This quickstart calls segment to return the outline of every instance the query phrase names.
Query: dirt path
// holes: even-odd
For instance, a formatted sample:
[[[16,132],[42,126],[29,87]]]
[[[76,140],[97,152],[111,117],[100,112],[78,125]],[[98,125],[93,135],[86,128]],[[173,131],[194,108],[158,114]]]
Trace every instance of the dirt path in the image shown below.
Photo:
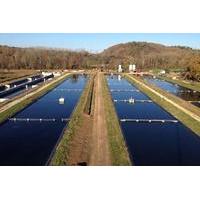
[[[141,82],[129,75],[128,74],[129,78],[131,78],[132,79],[139,84],[148,89],[152,92],[158,96],[160,96],[160,97],[174,106],[185,113],[190,116],[197,121],[199,121],[200,123],[200,117],[197,115],[188,110],[181,106],[176,103],[165,96],[161,94],[145,84]]]
[[[96,165],[94,166],[103,165],[111,165],[110,153],[109,148],[106,124],[106,118],[104,108],[103,98],[102,83],[101,85],[102,77],[103,75],[99,72],[97,75],[96,79],[95,90],[95,104],[94,111],[93,128],[91,142],[91,155],[89,165]]]
[[[79,127],[75,134],[73,139],[69,144],[70,148],[69,153],[67,164],[70,165],[88,165],[88,164],[90,157],[90,147],[92,131],[92,127],[93,121],[92,117],[88,115],[83,113],[83,121],[81,127]]]

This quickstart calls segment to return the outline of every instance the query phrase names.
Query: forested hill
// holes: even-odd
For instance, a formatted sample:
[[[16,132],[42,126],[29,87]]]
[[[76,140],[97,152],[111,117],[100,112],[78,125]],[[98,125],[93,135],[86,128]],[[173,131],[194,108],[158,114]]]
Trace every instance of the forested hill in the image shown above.
[[[42,69],[65,68],[70,68],[74,65],[79,66],[87,65],[87,60],[91,57],[89,53],[85,51],[76,51],[57,49],[34,48],[20,48],[16,47],[0,46],[0,69],[19,69],[23,68],[30,69],[39,69],[44,68]]]
[[[98,54],[94,54],[84,51],[75,51],[59,49],[31,48],[20,48],[4,46],[0,46],[0,69],[15,69],[24,68],[28,69],[55,68],[64,68],[62,69],[71,68],[74,66],[79,67],[86,67],[88,68],[96,66],[100,66],[104,63],[106,67],[115,67],[121,64],[127,67],[129,63],[134,63],[140,68],[153,68],[151,67],[160,68],[174,68],[181,67],[185,68],[190,67],[190,69],[200,71],[200,51],[191,49],[192,48],[178,46],[170,47],[159,44],[142,42],[129,42],[131,43],[119,44],[111,47]]]
[[[126,65],[129,63],[134,63],[141,68],[150,68],[155,67],[159,68],[178,67],[187,67],[193,54],[199,54],[200,52],[196,50],[190,49],[192,48],[178,46],[170,47],[159,44],[142,42],[129,42],[131,43],[119,44],[111,47],[105,50],[101,53],[101,56],[106,57],[110,64],[115,65],[119,63]]]

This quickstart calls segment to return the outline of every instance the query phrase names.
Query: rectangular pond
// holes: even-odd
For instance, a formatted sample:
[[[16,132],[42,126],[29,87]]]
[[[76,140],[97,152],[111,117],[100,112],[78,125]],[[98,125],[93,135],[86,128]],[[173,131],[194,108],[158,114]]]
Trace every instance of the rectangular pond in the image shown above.
[[[43,96],[20,112],[12,117],[18,119],[54,119],[54,121],[12,121],[7,120],[6,122],[0,125],[0,165],[45,165],[62,132],[63,128],[65,127],[67,122],[61,120],[64,118],[69,118],[77,103],[88,79],[87,76],[81,75],[74,75],[69,77],[58,86]],[[64,103],[59,103],[59,98],[64,98]]]
[[[200,107],[200,92],[189,89],[173,83],[171,83],[167,81],[161,79],[150,77],[152,76],[145,76],[144,79],[148,82],[155,85],[160,88],[164,90],[177,96],[186,101],[191,101],[192,104],[198,107]]]
[[[130,155],[134,165],[159,166],[200,165],[200,137],[195,134],[180,122],[176,123],[172,121],[178,121],[174,117],[154,102],[145,101],[147,102],[137,101],[138,100],[150,100],[148,96],[138,90],[138,88],[122,77],[115,75],[113,76],[106,76],[107,80],[117,113],[119,119],[145,119],[149,120],[154,119],[160,120],[160,122],[120,122],[124,137],[129,150]],[[128,100],[132,98],[136,102],[130,103],[127,101],[120,101],[123,100]],[[165,122],[161,121],[166,120]]]
[[[53,74],[52,74],[45,77],[39,76],[32,77],[32,80],[30,81],[27,80],[29,79],[24,79],[10,84],[10,88],[6,88],[5,86],[3,91],[0,91],[0,98],[5,98],[10,99],[23,93],[28,90],[32,88],[33,85],[38,86],[38,84],[40,84],[46,81],[51,78],[53,78]],[[17,84],[14,84],[15,83]]]

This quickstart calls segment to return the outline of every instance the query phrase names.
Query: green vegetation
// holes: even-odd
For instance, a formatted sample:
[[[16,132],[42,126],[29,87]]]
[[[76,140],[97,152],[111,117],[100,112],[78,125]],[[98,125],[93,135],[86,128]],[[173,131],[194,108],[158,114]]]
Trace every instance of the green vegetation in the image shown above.
[[[69,144],[72,140],[78,128],[81,127],[83,120],[83,113],[87,104],[88,100],[88,97],[93,84],[94,78],[95,77],[91,76],[87,83],[83,92],[78,103],[71,116],[71,120],[70,121],[66,127],[57,147],[55,149],[53,156],[51,160],[50,165],[67,165],[69,153]]]
[[[129,77],[130,76],[125,75],[126,78],[135,85],[143,92],[147,94],[153,101],[162,107],[168,112],[170,113],[188,127],[194,132],[198,135],[200,135],[200,122],[199,122],[195,120],[189,115],[180,110],[176,107],[169,103],[168,102],[152,92],[148,89],[139,84]],[[200,116],[200,110],[194,106],[187,102],[155,86],[148,83],[148,87],[150,87],[151,88],[175,102],[186,109],[187,109],[192,112],[199,116]],[[147,84],[146,82],[138,78],[134,77],[134,78],[143,83]]]
[[[4,111],[0,113],[0,123],[2,123],[7,119],[11,117],[21,110],[25,108],[27,106],[35,101],[40,97],[45,94],[49,91],[51,90],[62,82],[66,77],[66,76],[70,76],[72,74],[68,74],[66,75],[61,79],[60,80],[49,84],[49,86],[48,86],[42,90],[38,92],[32,96],[27,98],[19,103]]]
[[[198,82],[188,82],[190,81],[184,82],[184,80],[174,79],[176,80],[167,77],[161,76],[163,77],[159,77],[159,78],[175,84],[177,84],[184,87],[197,91],[199,91],[200,93],[200,83]]]
[[[89,114],[87,115],[91,115],[93,113],[94,109],[94,103],[95,95],[94,88],[94,84],[95,74],[94,76],[90,78],[92,79],[91,82],[87,98],[87,101],[84,109],[84,113]]]
[[[111,97],[108,87],[105,77],[103,79],[102,85],[103,83],[103,93],[104,101],[106,116],[106,120],[108,133],[109,141],[110,152],[111,152],[112,165],[131,165],[131,163],[126,145],[121,129],[119,122]]]

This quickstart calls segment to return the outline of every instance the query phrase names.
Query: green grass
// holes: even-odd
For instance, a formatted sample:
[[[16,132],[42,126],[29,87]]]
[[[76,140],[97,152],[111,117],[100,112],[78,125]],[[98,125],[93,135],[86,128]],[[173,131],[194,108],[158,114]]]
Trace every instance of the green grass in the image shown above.
[[[153,84],[151,84],[146,80],[142,80],[137,78],[137,80],[139,80],[149,86],[151,86],[151,88],[155,90],[161,94],[167,97],[178,104],[184,108],[197,115],[200,116],[200,109],[194,105],[189,102],[186,101],[182,99],[181,98],[174,95],[169,92],[166,91],[160,88]]]
[[[6,120],[14,115],[18,112],[20,111],[30,104],[37,100],[37,99],[51,90],[61,83],[67,76],[71,76],[70,75],[69,73],[68,75],[63,77],[63,78],[58,81],[51,84],[43,90],[28,98],[15,105],[8,109],[3,112],[0,113],[0,123],[2,123]]]
[[[94,82],[95,76],[90,77],[92,78],[91,82],[89,87],[90,87],[87,95],[87,99],[86,104],[84,110],[85,113],[89,115],[93,115],[92,114],[94,110],[94,95],[95,97],[94,93],[95,95],[94,88]]]
[[[91,76],[85,87],[85,88],[80,98],[78,103],[71,116],[71,120],[70,121],[66,127],[57,147],[56,147],[52,158],[50,162],[50,165],[57,165],[55,166],[62,165],[67,165],[68,161],[69,153],[70,144],[69,146],[70,141],[72,141],[75,134],[78,128],[81,127],[81,126],[83,122],[83,114],[85,107],[87,103],[88,98],[87,98],[92,87],[91,86],[93,83],[93,76]]]
[[[126,78],[135,85],[143,92],[149,96],[153,101],[162,107],[168,112],[170,113],[176,118],[184,124],[194,132],[198,135],[200,135],[200,122],[199,122],[195,120],[190,116],[171,104],[158,96],[152,92],[148,89],[139,84],[132,79],[125,75]],[[167,97],[171,100],[177,103],[185,108],[187,107],[195,111],[196,111],[197,115],[199,113],[199,109],[192,105],[191,105],[187,102],[186,102],[179,98],[160,89],[155,86],[148,83],[149,88],[150,87],[158,92],[163,95]],[[142,80],[138,78],[134,77],[134,78],[143,83],[147,84],[147,83]]]
[[[103,102],[105,106],[106,118],[107,128],[109,140],[109,146],[111,154],[112,165],[116,166],[120,165],[124,166],[131,165],[131,162],[129,156],[127,147],[122,133],[118,118],[112,101],[108,86],[105,77],[103,77],[103,82],[102,80],[103,88],[103,92],[104,102]]]

